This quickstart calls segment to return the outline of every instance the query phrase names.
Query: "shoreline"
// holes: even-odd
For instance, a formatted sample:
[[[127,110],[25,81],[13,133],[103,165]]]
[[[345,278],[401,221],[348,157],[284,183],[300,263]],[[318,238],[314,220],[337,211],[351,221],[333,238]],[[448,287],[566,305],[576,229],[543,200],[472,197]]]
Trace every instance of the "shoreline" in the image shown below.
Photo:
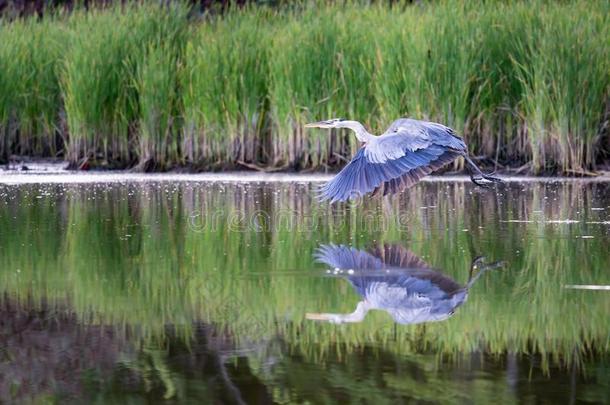
[[[316,183],[329,181],[336,174],[279,172],[268,173],[249,171],[207,172],[195,173],[174,172],[158,173],[145,173],[125,171],[33,171],[12,171],[0,171],[0,185],[48,184],[80,184],[103,183],[138,183],[153,182],[238,183]],[[599,183],[610,182],[610,173],[605,171],[602,175],[591,177],[571,177],[559,176],[551,177],[547,176],[543,177],[504,175],[497,175],[506,183],[552,183],[556,182],[587,183]],[[420,182],[452,182],[467,183],[471,181],[468,175],[440,174],[425,176]]]
[[[76,170],[68,169],[68,162],[40,159],[36,159],[29,161],[13,162],[8,165],[0,165],[0,184],[9,185],[32,184],[69,184],[143,182],[200,182],[243,183],[316,183],[328,181],[338,172],[323,173],[319,172],[264,171],[248,170],[204,171],[200,172],[179,170],[160,172],[141,172],[128,169],[108,170]],[[592,183],[610,182],[610,171],[602,169],[597,176],[578,177],[574,176],[542,176],[520,175],[500,171],[496,174],[504,181],[511,183],[563,182]],[[425,182],[471,182],[470,178],[467,174],[445,172],[426,176],[420,181]]]

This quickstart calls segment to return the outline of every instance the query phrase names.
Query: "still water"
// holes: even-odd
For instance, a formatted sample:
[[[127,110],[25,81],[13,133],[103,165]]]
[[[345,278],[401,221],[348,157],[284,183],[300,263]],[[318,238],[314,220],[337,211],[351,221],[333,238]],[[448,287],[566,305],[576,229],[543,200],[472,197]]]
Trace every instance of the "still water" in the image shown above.
[[[0,401],[60,402],[327,403],[467,402],[538,403],[610,402],[610,291],[577,289],[572,286],[610,286],[610,182],[511,182],[489,191],[463,182],[423,182],[401,197],[330,206],[315,200],[310,182],[237,183],[156,180],[147,182],[0,184]]]

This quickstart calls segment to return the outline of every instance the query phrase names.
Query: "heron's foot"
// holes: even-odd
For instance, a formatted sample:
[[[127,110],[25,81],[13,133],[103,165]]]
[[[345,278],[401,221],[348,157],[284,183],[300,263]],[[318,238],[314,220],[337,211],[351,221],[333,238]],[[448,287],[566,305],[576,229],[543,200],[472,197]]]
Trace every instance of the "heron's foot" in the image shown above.
[[[504,268],[508,262],[503,261],[499,261],[491,263],[486,263],[486,258],[483,256],[477,256],[472,262],[469,274],[468,284],[467,287],[470,288],[476,281],[481,275],[490,270],[494,270],[500,268]]]
[[[483,178],[486,180],[496,183],[503,183],[503,180],[497,177],[495,177],[495,172],[494,172],[487,174],[483,174]]]
[[[497,269],[499,268],[503,268],[507,265],[507,261],[499,261],[488,263],[487,264],[486,257],[480,256],[473,260],[472,267],[479,271],[485,271]]]
[[[500,178],[492,176],[493,175],[480,173],[480,174],[471,175],[471,181],[478,186],[486,188],[490,188],[493,183],[501,183],[503,182]]]
[[[508,263],[507,261],[498,261],[487,264],[484,264],[484,269],[487,270],[492,270],[497,269],[506,268],[506,267]]]
[[[485,180],[482,175],[471,175],[471,181],[476,185],[485,188],[489,188],[491,183]]]
[[[478,256],[474,258],[471,265],[472,269],[475,270],[485,263],[486,259],[486,257],[484,256]]]

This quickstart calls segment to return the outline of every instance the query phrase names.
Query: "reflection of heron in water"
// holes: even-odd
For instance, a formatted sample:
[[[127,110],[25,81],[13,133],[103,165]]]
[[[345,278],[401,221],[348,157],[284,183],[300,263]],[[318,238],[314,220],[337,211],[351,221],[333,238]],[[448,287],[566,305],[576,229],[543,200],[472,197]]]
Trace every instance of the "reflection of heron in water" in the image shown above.
[[[387,311],[398,324],[412,324],[444,320],[450,317],[458,307],[466,301],[469,289],[485,271],[501,267],[501,262],[485,265],[483,256],[477,258],[472,262],[468,283],[464,287],[454,280],[431,268],[421,259],[408,250],[396,245],[388,245],[376,248],[369,252],[341,245],[322,245],[316,252],[317,260],[333,268],[336,275],[347,278],[358,293],[363,299],[358,303],[355,312],[348,314],[318,313],[306,313],[307,319],[328,321],[332,323],[361,322],[369,310],[376,309]]]

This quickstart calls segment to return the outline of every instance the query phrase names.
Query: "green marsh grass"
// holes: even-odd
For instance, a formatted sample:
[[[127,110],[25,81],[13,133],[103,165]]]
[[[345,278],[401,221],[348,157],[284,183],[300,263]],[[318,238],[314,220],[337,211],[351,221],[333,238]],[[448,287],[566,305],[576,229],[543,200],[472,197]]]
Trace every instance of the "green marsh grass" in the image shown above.
[[[596,156],[596,147],[600,145],[602,113],[608,109],[610,69],[610,50],[605,40],[610,34],[607,2],[600,6],[605,12],[599,14],[587,12],[589,5],[580,3],[551,9],[540,17],[540,26],[532,25],[526,27],[530,61],[516,61],[516,75],[524,84],[524,92],[521,100],[532,151],[531,163],[535,172],[555,169],[561,172],[581,171],[593,166]]]
[[[367,30],[374,17],[355,9],[343,9],[338,7],[330,10],[312,8],[295,15],[289,15],[286,22],[275,37],[270,59],[271,73],[270,96],[275,128],[273,132],[273,149],[274,163],[300,168],[333,166],[342,161],[341,157],[350,153],[355,144],[353,137],[342,133],[329,133],[325,131],[305,131],[303,125],[308,122],[318,121],[326,117],[349,117],[368,123],[375,110],[375,105],[371,89],[372,81],[372,39]]]
[[[439,2],[410,5],[317,4],[304,2],[298,7],[228,9],[224,14],[190,18],[186,6],[176,5],[166,10],[152,4],[118,6],[49,17],[2,22],[0,52],[0,123],[4,158],[13,153],[45,156],[59,153],[74,164],[89,159],[92,164],[159,170],[185,165],[199,170],[249,166],[301,169],[333,169],[341,165],[358,146],[353,136],[343,131],[304,130],[305,123],[330,117],[354,118],[363,122],[378,134],[393,120],[402,116],[439,121],[451,126],[465,137],[472,153],[498,166],[513,166],[535,173],[581,174],[594,169],[608,153],[604,132],[607,126],[610,85],[610,51],[608,46],[610,5],[606,2],[571,1],[558,3],[532,0],[528,2]]]
[[[179,80],[178,80],[184,48],[183,44],[187,37],[187,27],[185,21],[184,10],[179,9],[156,21],[152,22],[161,28],[154,28],[147,48],[142,56],[143,60],[133,60],[136,65],[135,84],[138,96],[139,112],[139,138],[138,165],[140,169],[146,171],[166,169],[170,162],[177,163],[181,161],[180,139],[177,135],[181,127],[181,106]]]
[[[186,161],[203,168],[209,167],[213,168],[233,166],[241,162],[256,163],[266,160],[266,150],[268,99],[268,66],[269,44],[273,35],[274,25],[272,17],[263,11],[249,8],[245,10],[231,10],[225,17],[215,17],[194,29],[186,46],[184,66],[182,77],[182,100],[184,108],[184,123],[183,148]]]
[[[96,10],[90,13],[81,12],[70,19],[71,35],[62,74],[62,88],[69,131],[66,155],[70,162],[75,163],[83,159],[124,162],[129,160],[129,121],[135,118],[136,104],[134,88],[131,82],[130,66],[125,60],[133,51],[129,35],[130,26],[125,15],[116,9],[109,11]]]
[[[163,169],[166,162],[173,161],[178,161],[178,143],[172,130],[178,124],[177,120],[176,107],[178,102],[175,70],[177,65],[177,58],[173,49],[164,45],[150,45],[146,53],[144,63],[138,65],[136,83],[139,95],[140,121],[139,142],[139,166],[144,170],[154,168]]]
[[[55,155],[63,145],[56,138],[56,130],[60,122],[59,107],[61,103],[58,71],[61,55],[61,48],[65,35],[60,25],[51,18],[40,22],[32,19],[20,23],[8,24],[0,23],[0,90],[0,132],[2,139],[0,150],[5,154],[44,156]]]
[[[171,113],[175,110],[176,97],[172,95],[176,78],[176,64],[182,40],[181,33],[186,23],[185,10],[179,6],[162,9],[152,6],[140,6],[112,7],[108,10],[81,11],[70,17],[67,23],[71,30],[71,37],[66,55],[62,79],[66,113],[70,132],[67,150],[68,160],[74,163],[81,159],[101,160],[104,164],[117,165],[124,167],[134,163],[140,147],[144,159],[149,158],[148,154],[165,150],[169,147],[167,139]],[[153,149],[150,145],[151,141],[156,145]],[[140,134],[140,143],[136,139]]]

